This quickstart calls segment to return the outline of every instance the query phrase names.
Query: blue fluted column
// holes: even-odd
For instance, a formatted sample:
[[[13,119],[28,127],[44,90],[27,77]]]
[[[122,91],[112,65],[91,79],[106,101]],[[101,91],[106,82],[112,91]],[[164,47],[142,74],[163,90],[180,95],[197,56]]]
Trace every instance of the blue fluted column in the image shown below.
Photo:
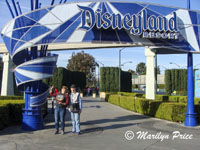
[[[189,52],[187,55],[187,109],[185,121],[185,126],[189,126],[191,127],[196,126],[197,122],[196,124],[196,115],[194,111],[194,84],[193,67],[193,54]]]

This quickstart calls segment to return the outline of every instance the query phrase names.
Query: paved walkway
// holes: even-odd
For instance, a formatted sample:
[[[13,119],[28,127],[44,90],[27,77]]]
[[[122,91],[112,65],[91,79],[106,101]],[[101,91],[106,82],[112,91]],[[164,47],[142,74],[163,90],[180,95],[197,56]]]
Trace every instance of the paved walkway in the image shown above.
[[[83,111],[81,115],[81,124],[82,134],[78,136],[70,133],[71,129],[71,122],[68,114],[66,118],[66,131],[65,135],[54,135],[54,127],[53,116],[50,111],[49,115],[45,119],[45,129],[43,130],[31,132],[23,131],[20,126],[12,126],[0,131],[0,150],[69,150],[138,150],[200,150],[200,127],[191,128],[187,128],[180,124],[170,122],[152,118],[145,116],[132,112],[125,110],[117,106],[89,97],[85,97],[83,101]],[[126,135],[129,139],[128,141],[125,137],[125,132],[129,130],[133,131],[135,136],[132,140],[132,132]],[[173,131],[179,131],[182,135],[177,136],[173,141]],[[146,135],[142,137],[138,136],[140,131],[145,133]],[[180,139],[180,137],[185,138],[191,138],[189,139]]]

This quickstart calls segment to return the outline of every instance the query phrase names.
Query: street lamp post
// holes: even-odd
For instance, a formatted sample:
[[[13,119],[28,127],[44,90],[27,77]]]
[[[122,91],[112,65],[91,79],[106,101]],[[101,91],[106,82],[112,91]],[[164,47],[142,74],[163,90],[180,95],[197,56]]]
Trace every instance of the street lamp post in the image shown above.
[[[200,65],[200,64],[198,64],[193,67],[195,68]]]
[[[129,62],[126,62],[120,65],[123,66],[128,63],[132,63],[132,61],[127,61]]]
[[[162,65],[158,65],[161,67],[165,69],[166,71],[168,68]]]
[[[99,64],[101,64],[104,67],[104,64],[102,62],[99,61],[96,61],[98,65],[97,66],[98,66],[98,88],[99,88],[99,92],[100,92],[100,67],[99,67]],[[98,64],[98,63],[100,63]]]
[[[170,64],[174,64],[175,65],[180,69],[181,68],[180,65],[177,64],[173,62],[170,62]]]
[[[125,49],[125,46],[123,49],[122,47],[119,51],[119,93],[121,90],[121,51]]]
[[[98,61],[95,62],[100,63],[104,68],[104,64],[102,62]]]

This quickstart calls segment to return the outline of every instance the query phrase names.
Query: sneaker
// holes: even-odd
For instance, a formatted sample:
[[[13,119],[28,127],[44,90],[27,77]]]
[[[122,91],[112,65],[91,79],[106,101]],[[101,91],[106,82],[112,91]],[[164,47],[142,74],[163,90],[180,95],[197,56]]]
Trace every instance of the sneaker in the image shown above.
[[[77,132],[73,131],[71,132],[74,134]]]
[[[62,129],[61,134],[64,135],[64,131]]]
[[[56,132],[53,134],[58,134],[59,132],[57,129]]]
[[[77,132],[77,135],[80,135],[80,132]]]

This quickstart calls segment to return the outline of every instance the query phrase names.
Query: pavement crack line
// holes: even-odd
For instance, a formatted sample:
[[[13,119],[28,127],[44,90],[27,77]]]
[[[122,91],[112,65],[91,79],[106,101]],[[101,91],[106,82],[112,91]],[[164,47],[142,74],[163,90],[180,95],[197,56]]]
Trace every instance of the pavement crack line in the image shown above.
[[[160,148],[168,150],[177,150],[175,149],[168,148],[156,146],[153,145],[156,144],[160,142],[160,140],[159,140],[155,142],[145,148],[144,149],[144,150],[148,150],[148,148]]]
[[[18,143],[14,142],[15,146],[15,149],[17,150],[18,148],[17,144]]]
[[[157,140],[157,141],[153,143],[145,148],[143,149],[146,150],[151,147],[155,144],[159,143],[160,141],[161,140]]]

